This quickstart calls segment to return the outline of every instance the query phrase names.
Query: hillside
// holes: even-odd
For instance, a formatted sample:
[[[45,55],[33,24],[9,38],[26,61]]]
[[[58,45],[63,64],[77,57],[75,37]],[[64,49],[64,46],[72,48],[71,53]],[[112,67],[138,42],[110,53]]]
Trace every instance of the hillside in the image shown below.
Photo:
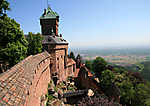
[[[149,80],[150,82],[150,62],[148,61],[144,62],[142,62],[138,64],[133,64],[129,66],[124,67],[126,68],[126,69],[131,71],[134,72],[140,72],[144,79]]]

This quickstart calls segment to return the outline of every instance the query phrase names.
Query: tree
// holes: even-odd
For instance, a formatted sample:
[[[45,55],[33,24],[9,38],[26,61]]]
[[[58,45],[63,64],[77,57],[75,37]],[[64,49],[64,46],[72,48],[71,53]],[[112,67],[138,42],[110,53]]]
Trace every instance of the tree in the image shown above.
[[[97,77],[100,77],[100,75],[102,72],[103,71],[106,69],[107,62],[102,58],[101,57],[97,57],[93,62],[92,66],[93,70],[93,71]]]
[[[92,70],[92,61],[88,60],[85,61],[85,65],[91,72]]]
[[[10,10],[9,5],[9,3],[5,0],[0,0],[0,16],[2,16],[6,15],[6,10]]]
[[[119,70],[123,69],[121,68],[117,68],[117,70],[115,69],[114,74],[115,72],[115,84],[120,88],[121,94],[120,103],[124,105],[135,106],[148,106],[146,105],[150,103],[148,102],[150,97],[149,94],[150,96],[150,87],[149,83],[145,82],[141,76],[140,73],[127,71],[128,70],[120,71],[116,71]]]
[[[73,52],[71,50],[69,57],[69,58],[73,58],[71,59],[75,60],[75,57]]]
[[[150,106],[150,98],[149,98],[148,99],[147,98],[145,102],[146,106]]]
[[[26,40],[24,36],[23,31],[21,31],[20,26],[14,19],[10,19],[9,17],[5,16],[4,17],[0,19],[0,43],[1,41],[0,46],[0,60],[1,60],[3,65],[8,65],[8,69],[9,68],[25,58],[26,57],[27,49],[28,42]]]
[[[141,106],[145,104],[145,106],[146,106],[147,102],[148,104],[147,100],[150,99],[150,88],[145,84],[139,83],[141,84],[137,84],[135,88],[135,97],[132,101],[132,104],[136,106]]]
[[[30,31],[27,37],[27,40],[29,44],[28,47],[28,55],[34,55],[38,53],[41,53],[42,51],[42,47],[43,49],[42,45],[42,41],[43,37],[39,34],[41,33],[34,34],[31,32]]]
[[[105,89],[109,88],[111,86],[115,79],[115,75],[112,71],[108,70],[106,70],[101,73],[101,77],[99,79],[101,83],[101,86]]]

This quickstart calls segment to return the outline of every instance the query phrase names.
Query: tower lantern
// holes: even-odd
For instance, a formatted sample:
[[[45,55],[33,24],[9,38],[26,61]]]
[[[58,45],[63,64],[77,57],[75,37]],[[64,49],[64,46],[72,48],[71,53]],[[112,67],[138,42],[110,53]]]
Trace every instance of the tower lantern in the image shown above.
[[[40,22],[41,26],[42,35],[51,35],[52,31],[51,33],[52,29],[53,31],[57,37],[58,33],[59,20],[59,16],[56,12],[52,11],[52,8],[51,10],[50,6],[46,9],[44,9],[44,12],[40,18]]]

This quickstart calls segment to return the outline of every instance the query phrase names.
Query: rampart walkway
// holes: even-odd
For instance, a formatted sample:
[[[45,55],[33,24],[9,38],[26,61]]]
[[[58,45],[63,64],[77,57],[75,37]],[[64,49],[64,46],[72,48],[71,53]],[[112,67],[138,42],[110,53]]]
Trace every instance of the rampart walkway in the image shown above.
[[[1,74],[0,77],[0,106],[6,105],[9,106],[40,106],[41,102],[41,96],[47,92],[47,89],[48,83],[50,80],[50,71],[49,67],[50,61],[50,56],[47,52],[43,52],[34,56],[30,56],[25,59],[16,65],[6,72]]]

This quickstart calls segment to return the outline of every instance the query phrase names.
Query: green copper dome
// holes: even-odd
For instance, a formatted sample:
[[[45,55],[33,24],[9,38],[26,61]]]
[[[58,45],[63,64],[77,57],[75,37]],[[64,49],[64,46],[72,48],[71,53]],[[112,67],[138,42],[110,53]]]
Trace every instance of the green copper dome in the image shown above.
[[[40,18],[41,19],[54,19],[59,17],[59,16],[55,11],[54,13],[50,7],[48,7],[48,8],[44,10],[44,12]]]

